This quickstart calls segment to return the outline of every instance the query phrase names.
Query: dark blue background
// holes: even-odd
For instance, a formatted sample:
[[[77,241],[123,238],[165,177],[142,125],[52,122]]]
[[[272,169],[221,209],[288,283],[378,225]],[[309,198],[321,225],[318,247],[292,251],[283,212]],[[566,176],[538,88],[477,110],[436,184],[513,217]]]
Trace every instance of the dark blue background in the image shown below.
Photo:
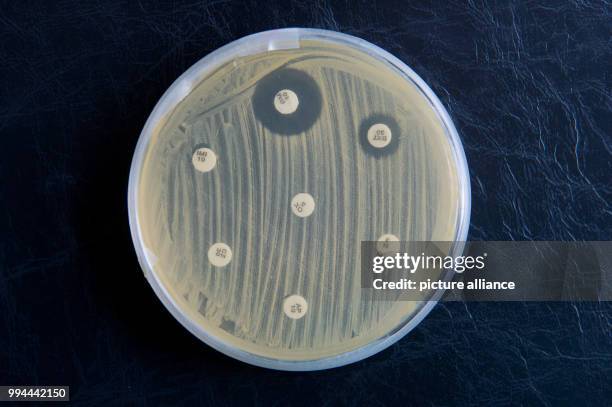
[[[269,405],[342,403],[443,405],[508,404],[543,405],[609,405],[612,392],[612,303],[560,304],[439,304],[417,329],[389,349],[365,361],[330,371],[306,373],[272,372],[231,360],[202,344],[178,324],[163,307],[140,273],[129,235],[126,200],[129,165],[139,133],[159,97],[182,72],[212,50],[244,35],[272,28],[295,26],[329,28],[358,36],[383,47],[410,65],[435,90],[455,121],[467,153],[473,191],[471,239],[512,240],[608,240],[612,239],[611,6],[603,1],[455,2],[411,3],[388,1],[216,1],[183,3],[110,0],[100,3],[73,1],[7,2],[0,10],[0,384],[70,384],[73,401],[85,404],[248,404]]]

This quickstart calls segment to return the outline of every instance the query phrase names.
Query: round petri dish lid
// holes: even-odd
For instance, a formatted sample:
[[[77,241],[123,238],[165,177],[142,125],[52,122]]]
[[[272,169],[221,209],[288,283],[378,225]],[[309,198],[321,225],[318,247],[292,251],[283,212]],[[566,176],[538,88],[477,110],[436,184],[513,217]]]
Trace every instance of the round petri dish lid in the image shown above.
[[[466,239],[470,208],[469,176],[462,146],[451,120],[434,93],[411,69],[389,53],[361,39],[331,31],[308,29],[281,29],[252,35],[228,44],[197,62],[168,89],[152,112],[140,136],[132,164],[128,196],[130,223],[134,244],[147,280],[173,316],[202,341],[230,356],[255,365],[284,370],[311,370],[331,368],[363,359],[391,345],[418,324],[432,308],[442,292],[427,293],[421,301],[377,301],[369,291],[361,288],[360,253],[362,241],[390,240],[459,242]]]

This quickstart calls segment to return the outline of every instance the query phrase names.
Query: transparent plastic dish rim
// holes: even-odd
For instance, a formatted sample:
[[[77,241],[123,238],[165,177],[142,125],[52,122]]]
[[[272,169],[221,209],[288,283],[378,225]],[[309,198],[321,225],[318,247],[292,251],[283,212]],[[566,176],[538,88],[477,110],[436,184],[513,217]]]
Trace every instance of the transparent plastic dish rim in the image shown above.
[[[186,316],[175,302],[152,268],[154,257],[144,247],[138,215],[138,189],[141,167],[149,143],[159,123],[167,119],[177,105],[204,79],[218,67],[236,58],[274,50],[300,48],[300,40],[315,40],[353,47],[382,61],[393,70],[415,85],[429,102],[443,124],[453,153],[459,179],[460,211],[452,254],[458,255],[462,254],[469,226],[471,199],[469,173],[463,147],[455,127],[446,110],[432,90],[411,68],[386,51],[366,41],[350,35],[321,29],[287,28],[256,33],[234,41],[212,52],[193,65],[176,80],[164,94],[154,108],[143,129],[137,143],[130,170],[128,192],[128,202],[129,222],[133,241],[139,262],[147,280],[163,304],[182,325],[198,338],[213,348],[231,357],[250,364],[271,369],[291,371],[307,371],[328,369],[356,362],[378,353],[396,342],[417,326],[432,309],[444,293],[442,289],[433,293],[431,298],[420,303],[418,311],[402,325],[382,337],[359,348],[337,355],[314,360],[303,360],[295,361],[274,359],[251,353],[229,345],[219,338],[212,335]],[[452,270],[447,270],[445,280],[452,278]]]

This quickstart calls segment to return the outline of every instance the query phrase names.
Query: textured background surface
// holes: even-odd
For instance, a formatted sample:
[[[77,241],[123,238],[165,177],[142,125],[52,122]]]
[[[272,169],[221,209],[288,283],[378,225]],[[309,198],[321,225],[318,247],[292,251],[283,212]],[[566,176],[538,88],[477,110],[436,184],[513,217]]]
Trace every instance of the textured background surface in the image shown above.
[[[276,405],[362,401],[375,405],[407,402],[430,405],[467,404],[605,404],[612,395],[612,304],[440,304],[416,330],[388,350],[361,363],[322,373],[288,373],[267,371],[236,362],[201,344],[166,312],[141,275],[130,241],[125,198],[130,160],[140,130],[158,98],[178,75],[209,51],[246,34],[276,27],[305,26],[333,29],[360,36],[394,53],[426,80],[448,108],[465,144],[473,188],[472,239],[612,239],[611,42],[611,6],[603,1],[576,2],[477,2],[409,5],[401,2],[314,2],[284,1],[212,2],[159,5],[147,3],[108,1],[103,5],[69,1],[7,4],[0,7],[0,131],[2,138],[0,173],[0,378],[1,384],[69,384],[73,401],[84,403],[187,403],[234,404],[242,401]]]

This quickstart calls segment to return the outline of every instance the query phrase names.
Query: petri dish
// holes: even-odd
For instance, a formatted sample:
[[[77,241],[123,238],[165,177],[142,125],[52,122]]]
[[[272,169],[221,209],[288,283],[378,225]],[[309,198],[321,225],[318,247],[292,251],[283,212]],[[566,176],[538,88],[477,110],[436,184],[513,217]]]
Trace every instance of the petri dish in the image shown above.
[[[264,32],[241,38],[204,57],[177,79],[161,98],[146,123],[138,141],[131,168],[128,195],[129,217],[134,245],[144,274],[159,298],[176,319],[202,341],[225,354],[253,365],[282,370],[319,370],[359,361],[391,345],[417,325],[430,311],[442,293],[433,291],[420,301],[373,301],[362,294],[360,274],[361,241],[464,241],[467,237],[470,209],[470,183],[465,156],[456,129],[440,101],[417,74],[388,52],[356,37],[326,30],[291,28]]]

